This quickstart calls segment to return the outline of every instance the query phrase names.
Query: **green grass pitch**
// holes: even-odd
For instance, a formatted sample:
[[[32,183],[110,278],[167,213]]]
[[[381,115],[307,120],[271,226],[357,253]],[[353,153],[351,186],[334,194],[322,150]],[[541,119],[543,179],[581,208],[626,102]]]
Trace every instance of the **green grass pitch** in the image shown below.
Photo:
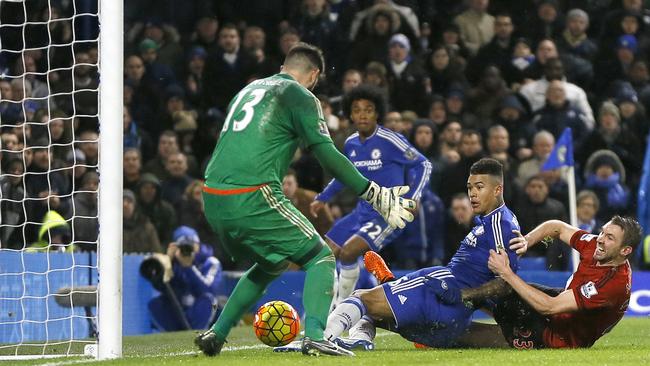
[[[198,353],[192,343],[195,332],[180,332],[130,337],[124,337],[124,359],[100,362],[88,359],[62,358],[39,360],[0,362],[13,365],[78,365],[82,364],[105,365],[176,365],[180,364],[203,365],[253,365],[257,366],[276,365],[419,365],[430,364],[453,365],[572,365],[576,364],[593,365],[650,365],[650,318],[625,318],[611,332],[603,337],[591,349],[567,350],[542,350],[524,351],[492,349],[419,350],[396,334],[380,331],[376,343],[376,350],[367,352],[357,351],[357,357],[308,357],[295,353],[275,353],[256,339],[251,325],[234,328],[225,350],[216,358],[208,358]]]

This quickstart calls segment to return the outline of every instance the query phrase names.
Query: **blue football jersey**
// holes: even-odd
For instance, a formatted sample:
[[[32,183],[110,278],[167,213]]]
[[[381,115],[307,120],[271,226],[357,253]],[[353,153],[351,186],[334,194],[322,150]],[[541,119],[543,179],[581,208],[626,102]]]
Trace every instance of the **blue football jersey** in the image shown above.
[[[497,246],[504,248],[508,254],[511,268],[516,272],[518,267],[516,253],[508,248],[510,239],[516,236],[512,231],[521,229],[514,213],[503,204],[487,215],[474,217],[475,225],[470,232],[461,242],[459,248],[447,266],[452,272],[462,288],[471,287],[477,287],[495,278],[494,274],[490,271],[487,265],[490,249],[497,250]]]
[[[428,185],[432,167],[431,163],[411,145],[405,137],[400,134],[379,125],[374,134],[363,141],[360,138],[358,132],[351,135],[346,141],[344,147],[344,153],[364,177],[375,182],[381,186],[388,187],[403,185],[407,185],[411,188],[405,197],[419,199],[423,189]],[[343,184],[334,178],[323,191],[316,198],[317,200],[327,202],[343,188]],[[357,208],[363,211],[373,211],[372,207],[363,200],[359,200]]]

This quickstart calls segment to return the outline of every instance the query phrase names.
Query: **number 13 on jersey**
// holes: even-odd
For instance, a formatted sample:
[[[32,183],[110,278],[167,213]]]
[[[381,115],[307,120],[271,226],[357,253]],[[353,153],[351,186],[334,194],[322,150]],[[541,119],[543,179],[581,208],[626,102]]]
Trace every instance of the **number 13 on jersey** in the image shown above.
[[[234,102],[227,116],[222,129],[222,133],[226,132],[235,113],[241,111],[245,113],[242,119],[233,121],[233,131],[236,132],[244,130],[252,120],[254,115],[254,108],[263,98],[266,92],[264,89],[252,89],[240,93]],[[247,96],[252,96],[252,98],[239,107],[243,99]]]

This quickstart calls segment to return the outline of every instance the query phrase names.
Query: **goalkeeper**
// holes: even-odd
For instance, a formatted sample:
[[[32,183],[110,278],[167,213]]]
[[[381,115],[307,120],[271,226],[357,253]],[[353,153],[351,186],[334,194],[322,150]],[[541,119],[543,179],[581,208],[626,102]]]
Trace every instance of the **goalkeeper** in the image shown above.
[[[311,150],[325,169],[371,204],[391,226],[401,228],[414,217],[409,210],[415,209],[415,201],[400,197],[408,191],[408,187],[383,188],[363,177],[346,158],[337,151],[332,142],[318,100],[311,92],[324,68],[322,52],[318,48],[300,42],[287,53],[281,73],[251,83],[239,92],[231,103],[218,143],[206,170],[206,183],[203,190],[206,217],[221,240],[226,250],[234,259],[252,259],[255,263],[238,282],[223,310],[213,327],[196,338],[195,342],[206,355],[213,356],[219,353],[231,329],[262,295],[269,284],[285,270],[290,262],[296,263],[306,271],[303,299],[305,311],[305,338],[302,344],[302,354],[353,355],[324,339],[323,334],[333,294],[335,261],[331,251],[316,232],[312,225],[290,202],[283,194],[281,181],[299,144]]]

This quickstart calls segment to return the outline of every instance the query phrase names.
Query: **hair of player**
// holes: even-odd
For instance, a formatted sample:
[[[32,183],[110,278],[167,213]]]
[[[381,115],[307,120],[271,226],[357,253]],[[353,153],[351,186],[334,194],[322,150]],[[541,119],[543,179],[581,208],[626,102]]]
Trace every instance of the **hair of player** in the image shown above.
[[[622,246],[629,246],[635,249],[641,241],[643,237],[643,230],[639,222],[635,219],[628,216],[624,216],[614,215],[610,221],[613,224],[618,226],[622,228],[624,235],[623,233]]]
[[[287,54],[283,63],[284,67],[300,71],[306,73],[316,69],[323,73],[325,69],[324,57],[322,51],[317,47],[304,42],[299,42],[291,48]]]
[[[503,183],[503,167],[502,163],[495,159],[491,158],[482,158],[473,164],[470,169],[470,175],[488,175],[496,178],[499,183]]]
[[[288,168],[284,176],[292,176],[297,179],[297,171],[292,168]]]
[[[343,96],[342,107],[343,112],[346,117],[350,119],[352,106],[353,102],[361,99],[367,100],[373,103],[378,117],[378,123],[383,123],[383,120],[386,113],[386,103],[381,90],[374,86],[366,84],[363,84],[354,88]]]

